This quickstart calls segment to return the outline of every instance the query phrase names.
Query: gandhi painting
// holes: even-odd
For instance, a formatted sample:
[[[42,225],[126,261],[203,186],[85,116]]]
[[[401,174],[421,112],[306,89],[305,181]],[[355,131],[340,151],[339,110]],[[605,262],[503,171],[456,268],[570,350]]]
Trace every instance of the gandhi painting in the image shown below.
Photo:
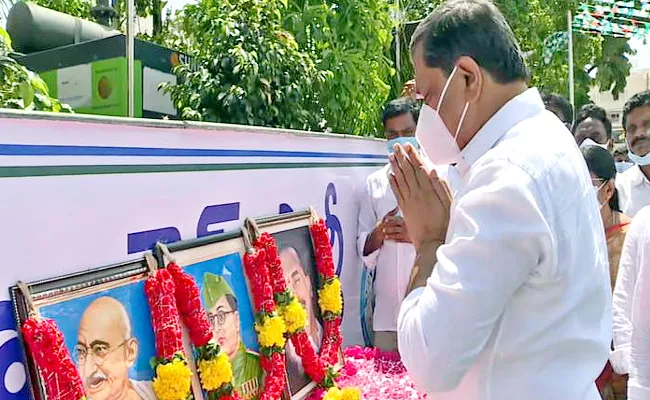
[[[86,392],[90,400],[157,400],[149,381],[138,381],[129,379],[129,371],[134,365],[138,357],[139,345],[138,339],[133,336],[131,321],[126,309],[122,303],[112,297],[105,296],[95,299],[84,311],[78,327],[77,343],[74,349],[74,354]]]

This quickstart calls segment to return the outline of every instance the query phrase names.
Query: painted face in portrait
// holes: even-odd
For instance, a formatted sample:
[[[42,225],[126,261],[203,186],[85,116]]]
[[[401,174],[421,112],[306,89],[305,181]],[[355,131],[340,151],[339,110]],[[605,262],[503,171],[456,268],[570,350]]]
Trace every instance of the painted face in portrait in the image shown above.
[[[214,338],[222,349],[232,358],[236,355],[240,345],[240,327],[239,314],[237,310],[237,303],[235,297],[229,294],[224,294],[209,311],[209,318],[212,326]]]
[[[289,247],[281,251],[280,258],[286,283],[291,288],[293,292],[306,309],[311,317],[313,315],[312,288],[310,279],[306,274],[303,268],[298,255],[295,249]]]
[[[115,400],[132,397],[135,393],[131,386],[128,375],[129,370],[134,364],[137,358],[138,348],[138,341],[132,337],[131,325],[127,311],[121,303],[112,297],[101,297],[92,302],[85,311],[79,324],[78,341],[73,354],[79,367],[84,386],[89,397],[93,400]]]
[[[231,359],[237,354],[241,342],[240,333],[240,324],[237,300],[233,291],[229,284],[222,276],[211,273],[205,273],[204,277],[203,296],[208,315],[212,328],[214,338]]]

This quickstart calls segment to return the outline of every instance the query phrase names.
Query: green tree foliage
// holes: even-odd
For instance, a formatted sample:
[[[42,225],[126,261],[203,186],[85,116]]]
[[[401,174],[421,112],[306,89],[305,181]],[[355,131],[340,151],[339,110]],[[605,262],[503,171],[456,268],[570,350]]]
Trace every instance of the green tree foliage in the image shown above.
[[[392,62],[388,55],[392,38],[391,32],[395,22],[391,19],[391,6],[387,0],[290,0],[285,18],[285,27],[296,36],[300,48],[312,54],[320,69],[332,71],[333,79],[328,80],[319,94],[319,99],[324,111],[327,127],[336,132],[361,135],[376,134],[383,132],[379,118],[383,106],[390,92],[391,78],[394,74]]]
[[[310,55],[300,49],[293,35],[285,30],[282,25],[286,4],[279,0],[202,0],[197,3],[185,7],[181,26],[186,50],[193,54],[198,60],[198,68],[194,69],[187,65],[177,67],[177,74],[183,83],[177,86],[163,85],[164,89],[169,92],[183,119],[312,130],[323,128],[323,111],[317,95],[326,81],[333,75],[328,71],[318,69]]]
[[[514,32],[524,53],[532,73],[531,84],[547,92],[555,92],[568,96],[568,52],[565,50],[557,52],[549,64],[545,64],[543,58],[544,40],[555,32],[567,30],[567,10],[577,10],[580,0],[494,0],[506,17]],[[624,90],[631,67],[628,56],[633,54],[626,38],[603,37],[574,32],[574,67],[576,106],[589,102],[588,91],[591,86],[597,86],[603,91],[611,91],[615,98]],[[415,0],[402,0],[406,20],[418,20],[426,16],[441,1]],[[413,72],[407,67],[401,78],[406,80]]]
[[[69,106],[61,104],[57,99],[50,97],[47,85],[38,75],[19,64],[10,56],[13,51],[10,38],[6,31],[0,27],[0,108],[5,108],[44,111],[63,112],[73,112]]]

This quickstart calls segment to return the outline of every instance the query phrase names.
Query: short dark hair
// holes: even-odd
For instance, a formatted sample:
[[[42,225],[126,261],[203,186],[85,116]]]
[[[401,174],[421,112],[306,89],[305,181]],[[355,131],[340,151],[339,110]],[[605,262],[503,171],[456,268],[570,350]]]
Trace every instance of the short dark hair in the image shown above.
[[[566,98],[558,94],[553,93],[551,94],[543,94],[543,101],[546,107],[547,108],[552,107],[558,109],[562,114],[566,120],[562,122],[569,123],[573,123],[573,107]]]
[[[226,299],[233,312],[237,312],[238,310],[238,302],[235,296],[231,294],[227,293],[228,294],[225,294]]]
[[[588,146],[584,146],[581,150],[589,171],[604,181],[614,180],[617,174],[615,161],[610,152],[599,146],[590,145]],[[613,194],[609,201],[609,205],[612,210],[620,212],[619,199],[617,189],[615,189]]]
[[[382,114],[382,121],[385,126],[387,120],[404,114],[411,113],[415,122],[417,122],[418,113],[417,112],[417,106],[416,102],[411,99],[411,98],[406,97],[393,100],[386,104]]]
[[[411,39],[411,52],[421,42],[423,43],[425,63],[429,68],[441,68],[449,76],[458,57],[467,56],[472,58],[493,77],[497,83],[504,84],[522,80],[528,80],[530,74],[519,46],[511,29],[503,15],[493,3],[487,0],[448,0],[439,6],[418,25]]]
[[[607,116],[606,111],[602,108],[594,104],[587,104],[582,106],[578,112],[574,126],[574,133],[580,123],[589,118],[601,121],[605,128],[608,139],[612,137],[612,126],[611,122]]]
[[[635,109],[644,106],[650,106],[650,91],[647,90],[636,94],[626,102],[623,112],[623,119],[622,117],[623,128],[625,129],[628,114]]]

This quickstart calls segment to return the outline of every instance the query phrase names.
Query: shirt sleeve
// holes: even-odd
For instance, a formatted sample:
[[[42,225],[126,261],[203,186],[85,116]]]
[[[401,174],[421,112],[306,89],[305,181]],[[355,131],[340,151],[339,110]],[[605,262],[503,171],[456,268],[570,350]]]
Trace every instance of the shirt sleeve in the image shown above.
[[[535,268],[542,263],[552,263],[552,236],[539,204],[540,194],[531,176],[519,167],[503,159],[478,168],[469,178],[461,196],[453,206],[447,243],[438,249],[435,270],[425,286],[410,293],[402,304],[398,321],[398,338],[400,355],[414,382],[429,393],[450,391],[456,387],[484,348],[498,319],[515,292],[527,279]]]
[[[613,304],[612,308],[613,316],[613,332],[614,350],[610,356],[610,362],[614,370],[619,374],[625,374],[629,373],[630,354],[632,331],[632,313],[634,296],[634,289],[636,285],[637,269],[636,265],[637,255],[637,242],[640,228],[639,224],[633,221],[627,234],[624,243],[621,255],[613,296]]]
[[[367,178],[363,192],[361,194],[361,199],[358,220],[358,231],[357,240],[358,252],[364,263],[369,268],[375,268],[379,254],[380,248],[364,257],[364,250],[366,241],[368,237],[372,232],[378,222],[378,218],[373,205],[372,198],[371,179]]]

